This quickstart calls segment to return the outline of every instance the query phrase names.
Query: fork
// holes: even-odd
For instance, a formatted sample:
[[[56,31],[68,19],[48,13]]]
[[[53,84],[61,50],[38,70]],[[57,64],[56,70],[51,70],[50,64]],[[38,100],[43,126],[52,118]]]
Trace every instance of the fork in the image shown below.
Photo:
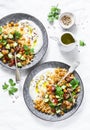
[[[16,83],[19,83],[21,79],[20,72],[17,66],[17,63],[16,52],[14,53],[15,59],[15,77]]]
[[[79,61],[75,61],[71,66],[68,71],[65,75],[58,83],[59,84],[71,73],[79,66],[80,62]]]

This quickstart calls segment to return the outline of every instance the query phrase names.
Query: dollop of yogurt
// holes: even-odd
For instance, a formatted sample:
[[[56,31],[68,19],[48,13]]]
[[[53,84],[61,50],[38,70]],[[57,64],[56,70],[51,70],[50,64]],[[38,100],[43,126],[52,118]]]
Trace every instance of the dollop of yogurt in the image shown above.
[[[25,33],[24,35],[23,35],[26,40],[30,40],[31,46],[31,48],[35,49],[34,50],[34,54],[38,53],[41,48],[43,45],[43,40],[42,33],[40,29],[37,24],[36,24],[32,21],[31,21],[24,19],[25,20],[20,20],[18,23],[20,28],[23,28]]]

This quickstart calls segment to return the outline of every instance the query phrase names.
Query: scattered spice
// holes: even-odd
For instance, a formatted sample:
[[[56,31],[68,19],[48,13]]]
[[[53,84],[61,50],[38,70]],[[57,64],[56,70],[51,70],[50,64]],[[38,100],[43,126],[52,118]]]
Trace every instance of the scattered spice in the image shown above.
[[[70,16],[66,15],[64,15],[61,19],[61,20],[65,26],[66,25],[69,26],[70,25],[72,21]]]

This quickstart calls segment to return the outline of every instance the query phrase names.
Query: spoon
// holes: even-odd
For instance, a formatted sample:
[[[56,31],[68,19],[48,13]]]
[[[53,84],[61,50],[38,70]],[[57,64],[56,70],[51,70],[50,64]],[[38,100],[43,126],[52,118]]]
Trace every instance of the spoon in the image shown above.
[[[71,73],[79,66],[80,62],[79,61],[75,61],[69,69],[68,71],[62,79],[59,79],[61,80],[57,83],[59,84]]]

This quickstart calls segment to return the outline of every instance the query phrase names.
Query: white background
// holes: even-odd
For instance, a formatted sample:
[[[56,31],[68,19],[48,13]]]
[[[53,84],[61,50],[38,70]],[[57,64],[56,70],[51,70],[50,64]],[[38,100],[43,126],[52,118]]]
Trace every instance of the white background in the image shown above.
[[[47,61],[54,61],[52,60],[64,62],[70,65],[72,64],[74,60],[80,60],[80,65],[77,69],[77,71],[81,77],[84,84],[85,93],[84,95],[84,99],[82,103],[82,104],[78,110],[73,116],[66,120],[58,122],[47,122],[40,119],[36,117],[29,111],[24,102],[23,96],[22,94],[22,90],[20,90],[19,97],[15,102],[16,103],[13,103],[13,99],[5,92],[2,89],[2,84],[7,81],[8,81],[9,77],[14,79],[14,72],[9,70],[5,68],[0,65],[0,130],[23,130],[27,129],[36,130],[34,129],[41,130],[62,130],[60,129],[67,130],[71,130],[69,129],[78,130],[85,130],[85,129],[89,130],[90,128],[90,78],[90,57],[89,59],[90,53],[90,0],[0,0],[0,18],[1,18],[9,14],[17,12],[27,13],[36,17],[42,22],[47,30],[48,34],[49,37],[52,36],[60,36],[61,32],[63,32],[62,28],[59,26],[58,22],[55,22],[54,27],[50,26],[48,22],[47,21],[47,15],[49,11],[51,6],[59,4],[59,6],[61,9],[61,13],[67,11],[74,13],[76,21],[75,20],[76,24],[70,31],[75,35],[77,41],[77,45],[79,40],[84,40],[87,46],[83,47],[79,47],[79,52],[77,51],[69,53],[65,53],[61,52],[56,42],[49,38],[49,46],[48,44],[48,49],[46,54],[41,62],[41,63]],[[28,72],[28,71],[25,71],[21,72],[22,76],[22,82],[21,80],[22,87]]]

